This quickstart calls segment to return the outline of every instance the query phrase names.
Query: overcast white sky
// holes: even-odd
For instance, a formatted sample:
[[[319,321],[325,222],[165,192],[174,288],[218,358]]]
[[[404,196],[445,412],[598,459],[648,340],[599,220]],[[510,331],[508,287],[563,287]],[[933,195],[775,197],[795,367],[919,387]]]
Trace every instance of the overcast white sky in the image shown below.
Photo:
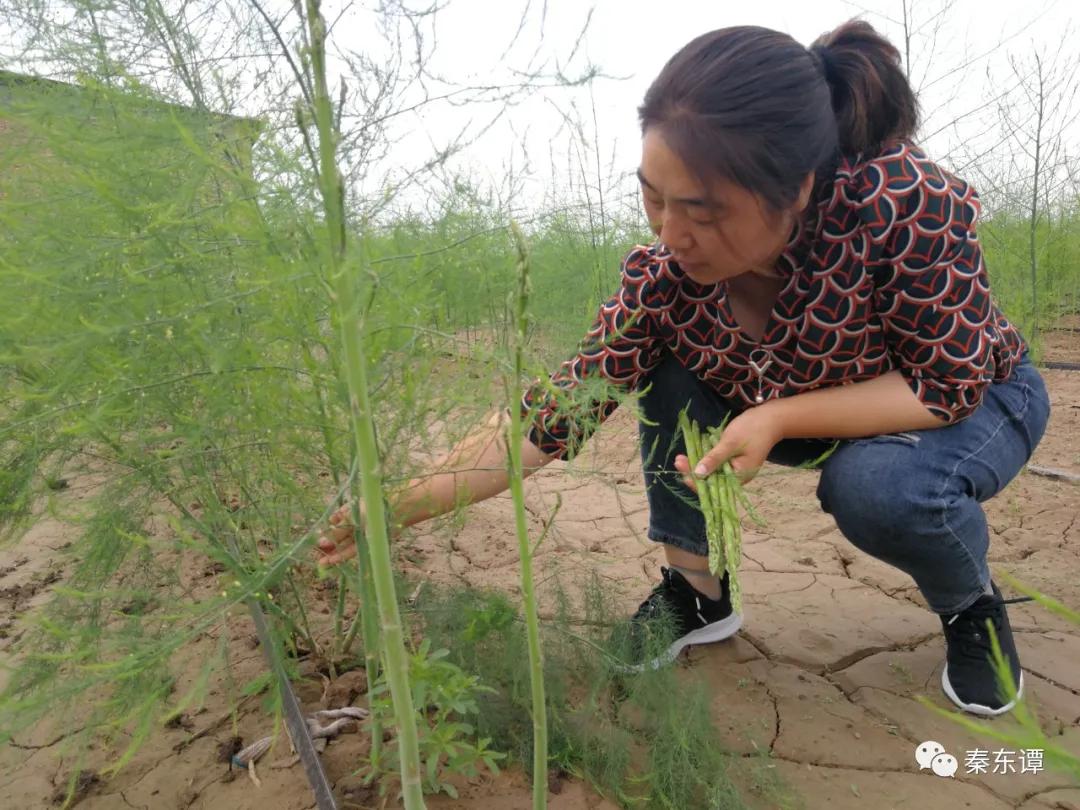
[[[599,79],[591,86],[597,119],[594,133],[589,91],[539,93],[521,105],[463,156],[461,163],[475,176],[487,176],[497,187],[511,162],[518,172],[525,168],[522,147],[527,150],[532,178],[527,197],[542,196],[554,186],[564,187],[576,160],[565,160],[569,142],[559,110],[568,110],[574,102],[582,116],[586,136],[598,143],[605,171],[630,172],[637,166],[639,142],[635,111],[647,87],[667,59],[681,46],[701,32],[736,24],[757,24],[785,31],[804,44],[852,16],[864,16],[900,46],[902,39],[902,0],[868,0],[860,4],[838,0],[761,0],[757,2],[694,2],[690,0],[596,0],[582,46],[567,72],[574,76],[588,60],[617,80]],[[1024,3],[995,0],[908,0],[908,12],[915,35],[911,47],[911,74],[924,108],[923,144],[947,164],[963,165],[965,154],[1000,139],[996,105],[986,103],[1011,86],[1010,55],[1024,57],[1035,47],[1052,54],[1064,45],[1064,54],[1075,56],[1080,49],[1074,23],[1078,4],[1073,0],[1034,0]],[[576,0],[502,2],[497,0],[453,0],[438,14],[434,68],[461,81],[487,82],[509,65],[524,66],[538,44],[543,10],[543,40],[534,63],[566,62],[591,6]],[[435,141],[466,113],[433,110],[411,122]],[[365,40],[359,22],[345,18],[333,34],[339,44]],[[403,137],[400,156],[426,148],[422,141]],[[524,18],[527,24],[507,58],[499,59]],[[562,176],[552,179],[552,155]],[[942,127],[957,117],[956,126]]]
[[[426,67],[449,82],[427,84],[435,96],[454,86],[504,84],[539,69],[549,74],[559,67],[572,79],[594,64],[604,75],[587,87],[535,90],[522,99],[447,167],[505,193],[509,176],[518,177],[516,203],[531,208],[595,198],[598,173],[610,207],[621,198],[630,211],[638,207],[632,179],[641,148],[635,109],[664,62],[690,39],[713,28],[754,23],[787,32],[804,45],[853,16],[863,16],[902,48],[905,8],[912,33],[910,74],[925,113],[920,139],[931,155],[974,182],[986,199],[1012,161],[1025,160],[1023,144],[1003,136],[1000,102],[1010,104],[1021,127],[1030,124],[1032,107],[1009,63],[1015,58],[1022,76],[1030,69],[1032,53],[1040,52],[1048,69],[1078,71],[1077,0],[861,0],[746,0],[742,2],[673,0],[438,0],[444,5],[421,24],[431,54]],[[167,14],[183,13],[186,29],[203,44],[204,65],[214,65],[236,81],[233,101],[222,105],[231,112],[265,117],[269,105],[283,105],[290,123],[295,84],[282,100],[267,75],[289,76],[288,64],[268,37],[260,57],[237,52],[232,44],[263,27],[246,0],[230,3],[166,1]],[[364,194],[379,194],[387,172],[399,176],[437,153],[467,121],[479,126],[494,116],[500,105],[441,103],[391,118],[389,156],[362,180],[353,175]],[[426,8],[436,0],[323,0],[323,14],[332,21],[331,54],[362,53],[377,66],[386,66],[397,46],[379,37],[375,10],[381,5]],[[295,46],[297,23],[291,0],[260,0]],[[1073,105],[1052,98],[1049,112],[1051,129],[1080,113],[1079,96]],[[133,57],[145,76],[173,72],[162,54]],[[5,16],[0,14],[0,60],[19,51]],[[68,30],[56,21],[70,18],[70,6],[51,2],[43,5],[56,32]],[[374,72],[367,67],[349,81],[351,104],[361,103],[361,89]],[[1080,154],[1080,125],[1073,119],[1063,140],[1073,156]],[[15,68],[50,74],[46,65],[16,61]],[[415,207],[434,197],[420,189],[406,199]],[[402,95],[404,108],[421,99],[416,85]],[[126,29],[128,40],[146,39],[136,25]],[[566,116],[583,127],[575,138]],[[1053,86],[1079,83],[1058,75]],[[174,80],[166,92],[184,93]],[[337,95],[338,81],[331,75],[332,92]],[[346,114],[345,130],[357,121]]]

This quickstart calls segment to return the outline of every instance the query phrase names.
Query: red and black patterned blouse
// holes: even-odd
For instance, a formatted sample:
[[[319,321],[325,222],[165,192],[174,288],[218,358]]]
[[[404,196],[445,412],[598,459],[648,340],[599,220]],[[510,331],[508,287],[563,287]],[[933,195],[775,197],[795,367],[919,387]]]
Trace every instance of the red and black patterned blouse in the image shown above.
[[[986,385],[1008,378],[1025,349],[1023,338],[992,302],[986,270],[975,229],[980,207],[974,188],[935,165],[916,147],[903,143],[872,159],[841,160],[830,188],[824,188],[815,212],[792,237],[775,267],[790,277],[777,299],[759,344],[742,335],[726,299],[726,282],[702,285],[688,279],[662,243],[634,248],[623,261],[620,288],[601,308],[578,352],[544,383],[538,380],[522,397],[522,408],[531,421],[529,441],[556,458],[574,454],[590,429],[616,409],[617,401],[586,381],[598,377],[627,390],[637,386],[667,351],[736,407],[818,388],[869,379],[898,368],[920,401],[948,423],[964,418],[979,405]],[[772,360],[760,378],[751,364]]]

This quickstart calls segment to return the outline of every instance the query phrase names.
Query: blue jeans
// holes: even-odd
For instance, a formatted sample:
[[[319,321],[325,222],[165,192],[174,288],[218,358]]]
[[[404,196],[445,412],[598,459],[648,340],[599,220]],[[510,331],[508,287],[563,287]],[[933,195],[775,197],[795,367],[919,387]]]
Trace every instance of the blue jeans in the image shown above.
[[[1023,468],[1044,433],[1050,409],[1045,383],[1026,355],[1008,380],[988,386],[981,405],[967,418],[943,427],[844,441],[822,466],[817,495],[824,511],[834,516],[840,532],[859,549],[911,575],[933,612],[950,615],[969,607],[990,582],[987,554],[990,536],[981,503],[998,493]],[[685,452],[677,426],[677,413],[689,403],[689,415],[704,427],[717,425],[733,407],[668,354],[641,384],[652,386],[641,396],[642,420],[639,427],[650,516],[648,538],[697,554],[707,555],[704,520],[693,496],[674,469],[674,455]],[[768,459],[789,467],[814,460],[832,445],[820,440],[784,440],[777,444]]]

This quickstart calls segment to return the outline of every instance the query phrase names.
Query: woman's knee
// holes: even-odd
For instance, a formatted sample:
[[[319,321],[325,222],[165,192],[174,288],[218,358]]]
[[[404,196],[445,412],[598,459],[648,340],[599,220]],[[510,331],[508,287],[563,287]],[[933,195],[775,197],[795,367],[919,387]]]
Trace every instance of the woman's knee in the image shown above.
[[[873,554],[871,546],[879,541],[886,541],[899,530],[918,533],[918,523],[933,519],[934,503],[934,473],[917,463],[915,449],[919,438],[913,434],[898,434],[845,443],[824,465],[817,489],[817,496],[824,511],[833,515],[841,531],[863,549]]]

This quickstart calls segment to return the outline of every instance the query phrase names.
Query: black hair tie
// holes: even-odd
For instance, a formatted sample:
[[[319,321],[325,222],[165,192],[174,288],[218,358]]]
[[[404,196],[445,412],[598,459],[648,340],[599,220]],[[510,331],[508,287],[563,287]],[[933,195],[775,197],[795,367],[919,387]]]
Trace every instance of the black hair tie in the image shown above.
[[[827,83],[832,84],[836,81],[836,66],[831,56],[827,47],[823,45],[813,45],[808,49],[811,55]]]

